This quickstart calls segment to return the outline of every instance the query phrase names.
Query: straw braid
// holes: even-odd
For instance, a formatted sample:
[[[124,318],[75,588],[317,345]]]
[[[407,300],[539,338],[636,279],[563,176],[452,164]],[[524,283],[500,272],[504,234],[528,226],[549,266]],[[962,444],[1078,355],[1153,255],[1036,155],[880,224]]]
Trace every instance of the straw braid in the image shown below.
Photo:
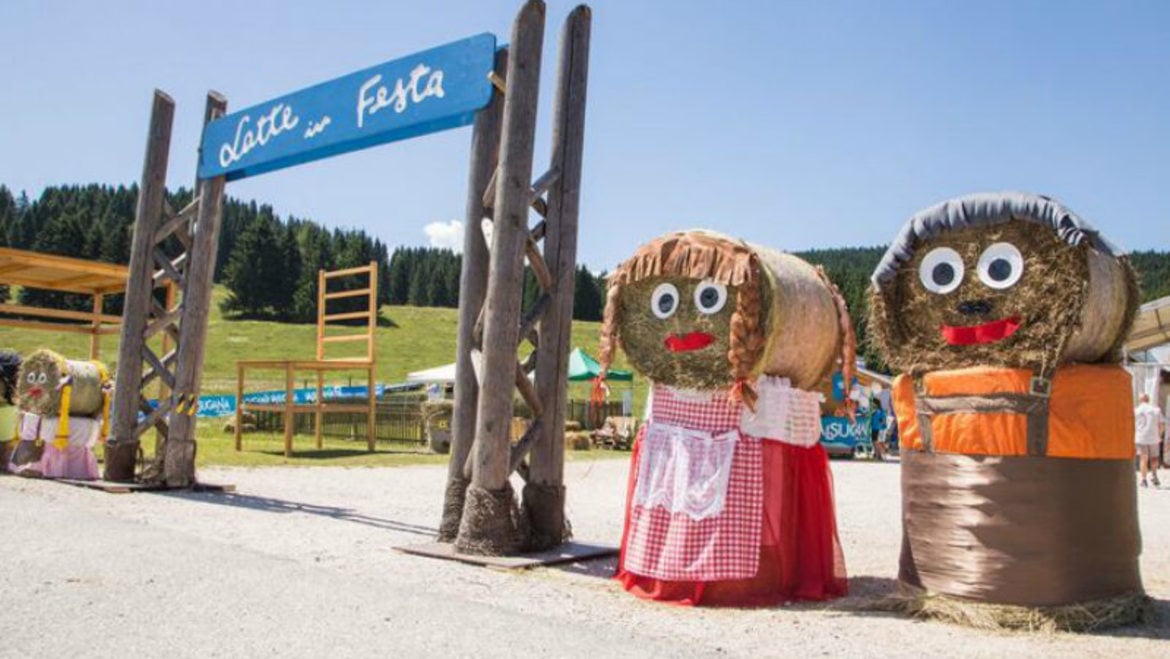
[[[757,277],[750,277],[738,289],[736,308],[730,322],[730,348],[728,352],[728,359],[731,364],[731,374],[734,381],[732,395],[754,411],[758,397],[751,383],[752,372],[762,356],[765,345],[765,338],[762,326],[762,307],[759,283]],[[753,273],[759,271],[756,257],[752,255]]]

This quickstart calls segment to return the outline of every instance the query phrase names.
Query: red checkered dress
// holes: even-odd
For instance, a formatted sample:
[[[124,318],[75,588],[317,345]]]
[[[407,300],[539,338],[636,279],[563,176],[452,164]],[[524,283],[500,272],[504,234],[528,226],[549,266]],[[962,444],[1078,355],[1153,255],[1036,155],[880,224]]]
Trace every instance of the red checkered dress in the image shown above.
[[[669,505],[651,501],[645,506],[635,502],[630,507],[623,567],[629,572],[658,579],[680,581],[712,581],[751,578],[759,570],[763,500],[762,447],[759,438],[739,434],[734,450],[722,508],[714,514],[697,519],[686,512],[670,512]],[[645,441],[648,426],[659,424],[690,430],[704,431],[716,437],[729,431],[739,432],[741,405],[730,400],[725,391],[694,399],[677,395],[666,387],[654,387],[650,422],[642,429],[640,461],[659,459],[668,463],[672,449],[669,443]],[[689,479],[693,482],[702,465],[695,465],[710,456],[700,450],[691,455]],[[632,466],[637,474],[642,464],[636,464]],[[672,472],[666,479],[676,478]]]

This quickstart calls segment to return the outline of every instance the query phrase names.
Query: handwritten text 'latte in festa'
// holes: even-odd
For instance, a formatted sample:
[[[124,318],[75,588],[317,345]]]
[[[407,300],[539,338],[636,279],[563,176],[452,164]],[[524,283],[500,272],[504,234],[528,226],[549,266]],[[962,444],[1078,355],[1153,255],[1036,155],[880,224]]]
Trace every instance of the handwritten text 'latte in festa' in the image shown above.
[[[403,113],[411,102],[418,104],[430,97],[444,98],[443,81],[443,71],[420,63],[411,71],[408,82],[403,78],[397,79],[392,90],[388,86],[379,84],[383,77],[379,74],[375,75],[362,84],[359,91],[357,106],[357,127],[362,128],[367,115],[371,116],[382,109],[392,106],[395,113]],[[425,76],[425,82],[420,89]]]
[[[435,70],[424,64],[419,64],[411,72],[408,78],[398,78],[392,87],[378,84],[384,79],[381,74],[375,75],[362,84],[358,92],[356,113],[358,129],[363,127],[365,118],[389,106],[398,114],[404,112],[412,102],[418,104],[430,97],[443,98],[443,70]],[[300,119],[290,104],[276,103],[270,110],[259,117],[253,126],[251,115],[244,115],[237,125],[233,142],[223,144],[219,153],[220,166],[227,167],[240,160],[255,148],[264,146],[277,136],[296,127]]]

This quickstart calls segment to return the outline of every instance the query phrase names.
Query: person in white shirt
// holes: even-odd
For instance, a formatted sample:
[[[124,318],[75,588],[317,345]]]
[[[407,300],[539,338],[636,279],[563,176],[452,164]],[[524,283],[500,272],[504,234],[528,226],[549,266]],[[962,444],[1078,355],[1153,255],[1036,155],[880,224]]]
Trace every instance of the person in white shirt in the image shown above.
[[[1151,479],[1155,486],[1159,486],[1160,482],[1157,475],[1157,465],[1158,451],[1161,438],[1161,410],[1151,403],[1148,395],[1142,394],[1139,399],[1139,405],[1134,409],[1135,423],[1135,445],[1139,459],[1142,487],[1147,487],[1147,471],[1151,472]]]

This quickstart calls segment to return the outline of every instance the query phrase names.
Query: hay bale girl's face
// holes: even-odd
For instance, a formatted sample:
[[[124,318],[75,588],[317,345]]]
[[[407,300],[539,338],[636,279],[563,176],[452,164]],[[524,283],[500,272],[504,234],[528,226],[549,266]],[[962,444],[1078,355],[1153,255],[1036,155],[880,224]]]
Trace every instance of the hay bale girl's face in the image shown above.
[[[913,259],[900,270],[895,285],[895,302],[890,310],[890,322],[901,324],[903,339],[895,360],[904,370],[913,367],[935,369],[985,365],[1031,368],[1054,365],[1063,341],[1078,326],[1088,278],[1086,256],[1045,227],[1023,220],[999,225],[970,227],[941,234],[918,245]]]
[[[654,382],[671,386],[699,389],[713,389],[727,386],[731,381],[729,359],[731,318],[735,310],[737,290],[735,286],[724,286],[709,279],[699,280],[682,277],[651,277],[624,285],[619,297],[619,333],[621,345],[633,367]]]
[[[55,368],[44,362],[30,363],[26,361],[18,378],[17,390],[20,409],[42,415],[54,415],[58,413],[56,406],[59,402],[54,396],[55,390],[59,382],[59,377]]]

